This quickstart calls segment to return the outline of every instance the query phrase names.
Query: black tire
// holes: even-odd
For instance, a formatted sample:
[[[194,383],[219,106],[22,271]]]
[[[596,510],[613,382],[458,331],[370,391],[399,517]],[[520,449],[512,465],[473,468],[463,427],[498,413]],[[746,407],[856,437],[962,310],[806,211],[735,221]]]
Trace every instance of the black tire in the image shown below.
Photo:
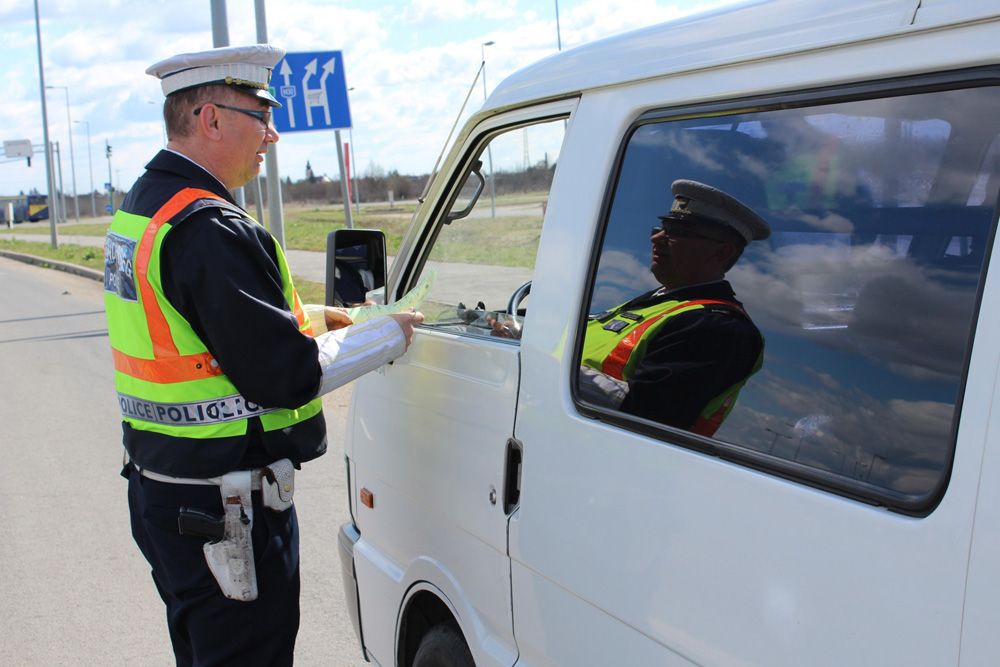
[[[422,639],[413,660],[412,667],[475,667],[475,663],[469,649],[461,635],[456,629],[449,625],[438,625],[431,629]]]

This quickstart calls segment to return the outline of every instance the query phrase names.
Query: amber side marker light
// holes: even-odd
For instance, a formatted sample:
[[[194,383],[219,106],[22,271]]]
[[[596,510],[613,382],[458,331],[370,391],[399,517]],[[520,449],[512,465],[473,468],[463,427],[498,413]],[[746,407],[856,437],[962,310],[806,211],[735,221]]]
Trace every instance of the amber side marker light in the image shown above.
[[[374,497],[371,491],[366,488],[362,488],[360,491],[360,499],[362,504],[371,509],[373,509],[374,503]]]

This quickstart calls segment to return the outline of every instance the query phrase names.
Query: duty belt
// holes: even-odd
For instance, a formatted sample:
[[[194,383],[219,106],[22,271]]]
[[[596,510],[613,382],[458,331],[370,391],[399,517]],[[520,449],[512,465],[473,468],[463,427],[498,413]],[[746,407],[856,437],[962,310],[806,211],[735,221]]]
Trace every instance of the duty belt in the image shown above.
[[[203,546],[207,566],[227,598],[243,602],[257,600],[258,592],[252,538],[254,510],[250,492],[260,490],[262,506],[280,513],[292,507],[294,487],[294,464],[285,457],[262,468],[234,471],[221,476],[201,479],[175,477],[147,470],[132,464],[140,475],[155,481],[183,485],[216,485],[221,495],[222,517],[199,510],[180,506],[178,517],[178,532],[183,535],[191,535],[208,539]]]
[[[119,392],[118,397],[122,417],[172,426],[192,426],[224,423],[248,418],[275,411],[278,408],[264,408],[246,399],[241,394],[234,394],[214,399],[181,403],[156,402],[135,397]]]
[[[170,476],[139,467],[133,462],[132,464],[141,476],[160,482],[173,484],[186,485],[196,485],[221,486],[223,480],[222,476],[205,478],[187,478]],[[259,491],[262,487],[261,480],[265,473],[265,468],[259,468],[248,471],[250,472],[251,491]]]

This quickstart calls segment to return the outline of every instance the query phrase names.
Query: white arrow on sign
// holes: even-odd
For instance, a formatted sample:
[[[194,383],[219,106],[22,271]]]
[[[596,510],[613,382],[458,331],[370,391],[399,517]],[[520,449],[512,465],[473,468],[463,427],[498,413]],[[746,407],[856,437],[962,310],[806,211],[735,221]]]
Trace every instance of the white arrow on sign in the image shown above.
[[[295,128],[295,120],[292,105],[292,100],[295,95],[295,88],[290,83],[290,78],[293,71],[286,60],[283,60],[279,74],[284,78],[284,85],[281,90],[281,94],[285,99],[285,105],[288,115],[290,128]]]
[[[335,58],[332,58],[323,65],[323,73],[320,79],[320,87],[316,89],[309,89],[308,84],[310,79],[316,74],[318,59],[314,59],[305,66],[306,72],[302,80],[302,87],[305,97],[304,101],[307,118],[307,125],[312,126],[312,106],[323,106],[326,125],[332,124],[329,102],[326,92],[326,80],[335,70]]]

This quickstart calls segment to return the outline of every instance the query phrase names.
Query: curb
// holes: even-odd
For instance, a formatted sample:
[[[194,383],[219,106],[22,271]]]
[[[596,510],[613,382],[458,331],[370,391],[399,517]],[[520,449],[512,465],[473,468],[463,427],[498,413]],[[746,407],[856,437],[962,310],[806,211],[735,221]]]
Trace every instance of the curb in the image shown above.
[[[59,261],[11,251],[0,249],[0,257],[4,257],[15,260],[47,268],[52,268],[83,277],[99,281],[103,281],[104,277],[103,273],[84,267]]]

